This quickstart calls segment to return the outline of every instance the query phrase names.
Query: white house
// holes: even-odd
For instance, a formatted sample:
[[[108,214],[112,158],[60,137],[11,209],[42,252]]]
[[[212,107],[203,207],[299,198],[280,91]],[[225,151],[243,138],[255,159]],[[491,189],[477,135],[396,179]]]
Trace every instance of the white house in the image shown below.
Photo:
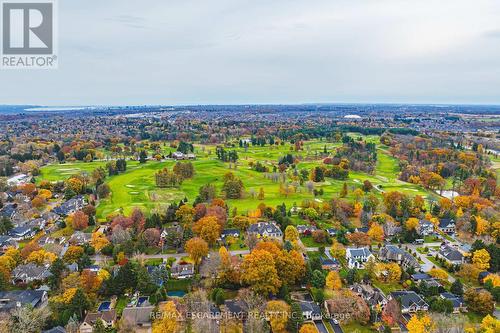
[[[364,264],[371,258],[375,259],[375,258],[368,248],[348,248],[346,251],[346,260],[350,269],[355,268],[360,269],[364,268]]]

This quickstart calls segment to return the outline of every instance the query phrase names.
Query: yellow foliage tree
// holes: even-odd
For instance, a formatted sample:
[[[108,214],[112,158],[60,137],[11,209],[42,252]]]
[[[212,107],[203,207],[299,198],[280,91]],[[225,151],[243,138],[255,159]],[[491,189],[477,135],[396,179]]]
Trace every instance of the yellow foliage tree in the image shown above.
[[[500,320],[499,320],[495,318],[490,315],[488,315],[483,318],[480,326],[481,330],[482,333],[496,333],[500,332]]]
[[[409,218],[406,222],[405,224],[407,229],[410,230],[415,230],[417,227],[419,223],[419,220],[416,218]]]
[[[290,315],[290,306],[286,302],[279,300],[269,301],[267,304],[265,313],[266,317],[270,322],[271,327],[273,332],[280,333],[284,333],[288,332],[287,327],[288,319]]]
[[[490,256],[487,250],[485,249],[480,249],[482,250],[478,250],[473,253],[472,261],[475,266],[479,269],[483,270],[487,270],[490,266]]]
[[[92,237],[90,243],[95,250],[98,251],[99,251],[110,243],[108,239],[106,237],[102,232],[94,232],[92,235]]]
[[[367,233],[368,235],[372,240],[373,241],[381,242],[383,240],[384,236],[384,231],[382,226],[377,223],[372,223],[371,227],[370,228]]]
[[[254,291],[261,294],[276,293],[281,284],[275,265],[275,262],[272,254],[266,250],[256,249],[244,258],[242,266],[243,273],[242,276],[243,282],[251,286]]]
[[[489,230],[490,226],[489,222],[485,219],[479,216],[475,216],[476,228],[476,235],[481,236],[479,235],[487,234]]]
[[[207,255],[209,250],[208,245],[206,241],[198,237],[196,237],[191,239],[186,242],[185,249],[189,255],[193,260],[195,263],[195,265],[199,264],[199,263],[203,257]]]
[[[335,271],[330,271],[327,276],[326,279],[326,287],[333,290],[340,290],[342,287],[342,282],[339,274]]]
[[[168,301],[160,306],[160,317],[153,322],[152,331],[154,333],[173,333],[178,332],[179,328],[178,319],[179,315],[174,302]]]
[[[317,333],[318,331],[314,325],[308,323],[303,325],[302,326],[299,331],[299,333]]]
[[[428,315],[424,315],[420,317],[416,316],[418,315],[413,315],[407,325],[408,331],[410,333],[425,333],[430,332],[435,329],[435,325],[432,320]]]
[[[330,253],[331,253],[333,257],[338,259],[345,258],[346,252],[346,250],[343,244],[335,240],[335,242],[334,240],[330,249]]]
[[[285,240],[292,242],[298,239],[299,238],[299,234],[296,228],[292,225],[288,225],[285,230]]]
[[[448,279],[448,275],[444,270],[434,267],[429,271],[429,275],[440,280],[446,280]]]

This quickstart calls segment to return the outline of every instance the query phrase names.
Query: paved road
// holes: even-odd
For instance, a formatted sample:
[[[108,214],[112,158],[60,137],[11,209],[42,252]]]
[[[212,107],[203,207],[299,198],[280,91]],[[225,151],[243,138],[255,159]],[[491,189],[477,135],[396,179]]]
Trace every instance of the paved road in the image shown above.
[[[164,259],[173,258],[180,259],[180,258],[188,256],[188,253],[176,253],[172,254],[156,254],[150,255],[142,254],[141,256],[145,259]],[[96,262],[106,262],[112,260],[112,258],[107,256],[99,255],[95,255],[90,258]],[[239,250],[235,251],[231,251],[229,252],[233,255],[248,254],[250,250]],[[211,254],[215,254],[219,252],[216,251],[212,251]]]

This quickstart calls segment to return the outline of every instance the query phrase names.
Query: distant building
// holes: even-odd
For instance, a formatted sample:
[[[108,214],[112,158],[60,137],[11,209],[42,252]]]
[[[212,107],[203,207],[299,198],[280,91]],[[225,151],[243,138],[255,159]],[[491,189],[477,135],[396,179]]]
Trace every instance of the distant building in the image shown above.
[[[439,220],[439,229],[443,232],[447,234],[451,234],[455,233],[456,229],[455,225],[455,221],[453,219],[445,218]]]
[[[440,257],[450,264],[457,265],[461,265],[464,261],[464,257],[462,253],[456,249],[448,245],[443,245],[440,249],[438,253],[438,257]]]
[[[380,249],[379,256],[381,260],[394,262],[401,266],[405,270],[411,267],[415,268],[420,268],[420,265],[415,257],[409,253],[401,249],[395,245],[386,245]]]
[[[368,248],[348,248],[346,251],[346,260],[350,269],[355,268],[360,269],[364,268],[364,264],[371,258],[375,259],[373,255],[369,250]]]
[[[434,224],[431,222],[427,220],[419,220],[419,223],[416,229],[418,235],[419,234],[421,236],[425,236],[430,235],[434,233]]]
[[[389,299],[397,299],[400,305],[402,314],[415,313],[421,311],[428,311],[429,306],[422,297],[413,291],[400,290],[402,291],[398,291],[390,292]]]
[[[383,308],[387,303],[387,299],[381,290],[369,284],[364,284],[356,283],[349,288],[365,300],[365,301],[372,309],[378,306]]]
[[[48,295],[46,291],[40,290],[16,290],[12,291],[0,291],[0,312],[10,312],[10,311],[23,306],[30,306],[34,308],[40,308],[46,306],[48,301]]]
[[[253,234],[260,238],[274,238],[279,239],[281,240],[283,236],[281,229],[277,226],[275,222],[260,222],[252,224],[248,227],[247,233],[248,232],[249,234]]]
[[[13,176],[7,179],[7,185],[10,186],[18,186],[23,185],[31,181],[31,176],[24,174],[19,174],[15,176]]]
[[[34,229],[28,226],[21,226],[13,228],[9,232],[9,236],[14,240],[19,241],[29,239],[35,236],[36,233]]]
[[[451,301],[453,305],[453,313],[457,314],[463,312],[467,312],[467,307],[463,298],[462,297],[449,292],[444,292],[446,293],[441,293],[440,296],[443,300],[444,299]]]
[[[181,279],[187,279],[193,277],[194,273],[194,265],[190,263],[183,263],[181,264],[174,264],[171,269],[171,274],[172,278]]]
[[[85,198],[81,195],[79,195],[65,202],[59,206],[53,209],[53,213],[63,216],[67,216],[72,214],[79,210],[81,210],[85,205]]]
[[[103,323],[106,328],[110,328],[113,327],[116,321],[116,312],[114,308],[110,310],[93,313],[88,312],[80,327],[80,333],[92,333],[94,330],[94,325],[99,318]]]
[[[24,283],[26,284],[35,281],[42,281],[46,279],[52,275],[49,270],[47,266],[37,265],[33,263],[29,263],[27,264],[20,265],[13,269],[11,274],[13,283]]]
[[[334,258],[325,257],[321,256],[320,259],[320,261],[322,269],[327,270],[337,270],[340,268],[340,264],[338,260]]]

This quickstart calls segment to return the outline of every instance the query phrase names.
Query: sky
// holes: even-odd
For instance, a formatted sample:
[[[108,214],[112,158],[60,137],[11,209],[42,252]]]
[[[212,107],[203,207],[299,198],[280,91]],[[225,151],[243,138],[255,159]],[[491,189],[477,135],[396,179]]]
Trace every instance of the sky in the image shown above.
[[[106,0],[64,1],[58,0],[58,70],[0,70],[0,104],[74,105],[213,104],[287,103],[405,103],[500,104],[500,0],[320,0],[176,0]]]

